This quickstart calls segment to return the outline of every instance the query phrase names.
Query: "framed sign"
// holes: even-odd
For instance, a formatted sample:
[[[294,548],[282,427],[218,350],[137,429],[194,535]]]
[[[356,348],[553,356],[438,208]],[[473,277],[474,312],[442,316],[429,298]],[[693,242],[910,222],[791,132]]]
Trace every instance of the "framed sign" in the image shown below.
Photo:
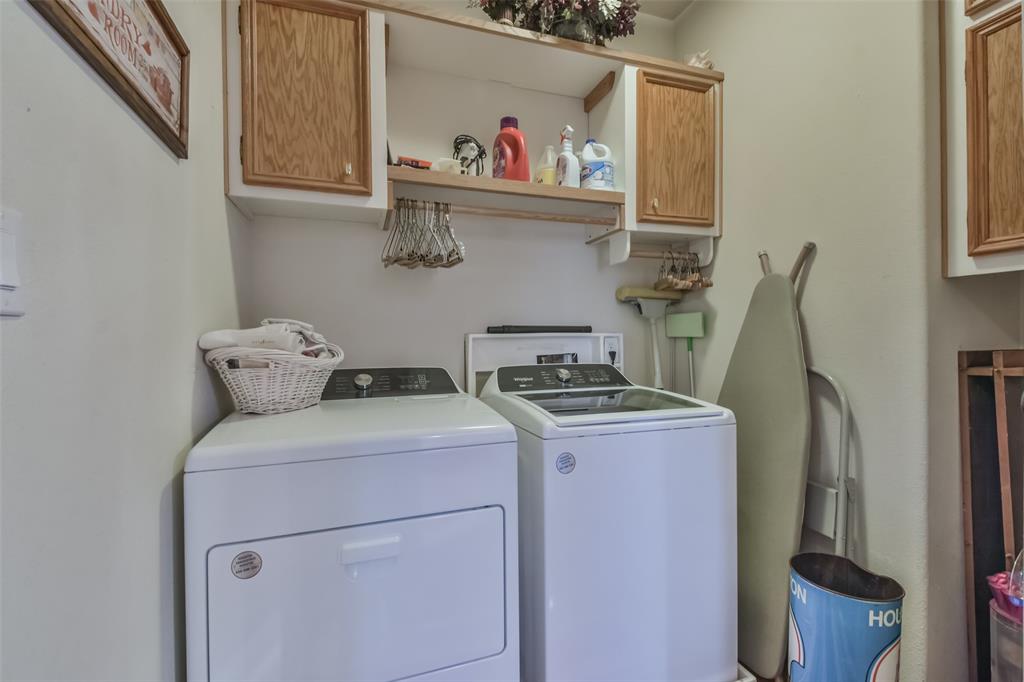
[[[178,157],[187,159],[188,137],[188,100],[189,50],[160,0],[28,0],[32,5],[125,101]]]

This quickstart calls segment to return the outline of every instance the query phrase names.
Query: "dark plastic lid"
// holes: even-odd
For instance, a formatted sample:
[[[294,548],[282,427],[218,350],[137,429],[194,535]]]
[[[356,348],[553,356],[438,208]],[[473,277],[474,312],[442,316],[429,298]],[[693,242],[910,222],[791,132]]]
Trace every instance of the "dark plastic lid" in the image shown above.
[[[501,118],[500,124],[500,128],[505,128],[509,127],[518,129],[518,121],[517,117],[513,116],[505,116]]]
[[[596,140],[593,138],[587,138],[585,142],[585,144],[596,143]]]

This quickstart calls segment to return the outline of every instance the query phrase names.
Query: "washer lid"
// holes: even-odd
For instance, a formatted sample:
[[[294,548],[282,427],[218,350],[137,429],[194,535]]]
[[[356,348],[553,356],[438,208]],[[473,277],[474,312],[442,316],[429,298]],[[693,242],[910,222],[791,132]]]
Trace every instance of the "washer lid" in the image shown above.
[[[666,428],[670,429],[733,424],[735,419],[727,409],[690,397],[662,390],[635,386],[613,367],[606,365],[536,365],[499,368],[484,387],[481,398],[518,427],[543,438],[561,438]]]
[[[724,414],[724,409],[680,395],[661,390],[632,386],[600,390],[588,389],[572,389],[564,391],[542,391],[515,394],[517,398],[525,401],[544,413],[550,420],[559,426],[629,422],[720,416]]]
[[[313,407],[277,415],[248,415],[234,412],[215,427],[191,451],[186,461],[185,472],[238,468],[403,452],[514,442],[516,433],[508,422],[480,401],[465,394],[458,393],[449,395],[395,397],[324,401]]]
[[[672,416],[704,416],[710,414],[721,414],[722,410],[715,410],[684,396],[663,391],[640,387],[630,387],[599,390],[548,391],[519,393],[519,397],[535,405],[557,420],[568,418],[628,413],[634,418],[648,416],[637,413],[644,413],[686,410],[685,413]]]

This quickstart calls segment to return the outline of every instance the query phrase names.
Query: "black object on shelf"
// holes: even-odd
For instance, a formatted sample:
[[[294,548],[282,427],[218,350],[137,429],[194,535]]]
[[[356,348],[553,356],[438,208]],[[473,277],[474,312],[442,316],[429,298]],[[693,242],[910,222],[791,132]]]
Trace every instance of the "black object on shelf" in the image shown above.
[[[466,134],[458,134],[453,141],[453,158],[460,161],[460,165],[464,174],[482,176],[484,170],[483,161],[486,157],[486,148],[473,136]]]
[[[518,334],[541,333],[592,333],[593,329],[590,325],[519,325],[499,325],[487,327],[487,333],[492,334]]]

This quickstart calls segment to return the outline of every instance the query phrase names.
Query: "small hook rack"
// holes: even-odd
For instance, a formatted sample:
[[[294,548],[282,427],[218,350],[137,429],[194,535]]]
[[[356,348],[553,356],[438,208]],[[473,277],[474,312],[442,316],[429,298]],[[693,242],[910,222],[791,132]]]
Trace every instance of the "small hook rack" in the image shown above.
[[[713,285],[713,281],[701,271],[699,254],[691,252],[680,252],[668,250],[663,252],[661,266],[658,274],[658,278],[653,287],[657,291],[675,290],[682,291],[709,288]]]
[[[412,269],[422,266],[428,268],[449,268],[463,262],[465,258],[465,245],[456,239],[451,223],[451,204],[400,198],[395,201],[394,208],[389,210],[384,227],[389,233],[381,254],[381,260],[385,268],[395,264]]]

